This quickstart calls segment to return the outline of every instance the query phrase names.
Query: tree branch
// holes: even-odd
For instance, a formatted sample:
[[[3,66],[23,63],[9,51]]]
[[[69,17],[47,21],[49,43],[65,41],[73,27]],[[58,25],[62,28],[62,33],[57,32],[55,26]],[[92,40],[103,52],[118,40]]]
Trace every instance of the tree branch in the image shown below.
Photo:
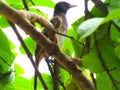
[[[14,9],[6,5],[5,3],[1,2],[0,3],[0,13],[6,17],[7,19],[16,24],[27,34],[28,34],[40,45],[45,49],[48,54],[54,57],[56,61],[68,71],[72,74],[72,75],[78,82],[78,83],[83,90],[95,90],[94,85],[93,87],[93,83],[90,82],[85,76],[75,63],[73,63],[71,59],[60,51],[60,50],[56,44],[48,40],[43,34],[36,30],[36,29],[33,25],[29,23],[18,14],[18,13],[19,12]],[[49,24],[51,23],[47,21],[44,19],[42,17],[40,22],[41,24],[42,25],[52,31],[54,30],[54,28],[52,24]]]

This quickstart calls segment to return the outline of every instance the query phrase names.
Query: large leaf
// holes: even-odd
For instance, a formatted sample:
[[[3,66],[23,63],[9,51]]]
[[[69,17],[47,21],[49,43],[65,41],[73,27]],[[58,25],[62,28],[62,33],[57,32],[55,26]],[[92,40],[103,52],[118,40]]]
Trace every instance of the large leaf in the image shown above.
[[[115,63],[116,64],[118,59],[117,58],[114,52],[115,45],[114,47],[114,45],[109,38],[105,37],[98,39],[98,44],[100,45],[98,45],[100,52],[102,56],[100,56],[104,59],[105,65],[106,63],[107,68],[111,69],[115,67]]]
[[[89,54],[85,55],[82,59],[83,63],[83,66],[88,69],[92,72],[95,73],[99,73],[103,71],[104,71],[104,70],[99,60],[98,55],[95,49],[94,49],[92,50],[91,50]]]
[[[107,73],[105,72],[98,74],[96,78],[97,86],[97,90],[115,90],[113,87],[112,83]]]
[[[103,21],[103,18],[95,18],[87,20],[81,24],[78,28],[78,34],[79,34],[81,39],[82,39],[90,35],[96,30],[98,30],[96,29],[100,26],[102,21]]]
[[[9,41],[5,35],[2,31],[1,29],[0,31],[0,72],[5,72],[3,73],[7,72],[10,67],[10,66],[12,63],[14,59],[14,54],[13,54],[10,46]]]
[[[13,84],[16,90],[33,90],[33,85],[29,82],[31,81],[21,76],[17,76],[15,79],[15,82],[14,80]]]
[[[111,11],[109,15],[108,13],[108,15],[105,19],[103,18],[94,18],[87,20],[81,24],[80,25],[78,28],[78,34],[79,34],[81,39],[82,39],[90,35],[95,31],[96,31],[99,26],[111,20],[116,20],[114,19],[120,18],[120,9],[115,9],[117,10],[113,10],[112,13]]]

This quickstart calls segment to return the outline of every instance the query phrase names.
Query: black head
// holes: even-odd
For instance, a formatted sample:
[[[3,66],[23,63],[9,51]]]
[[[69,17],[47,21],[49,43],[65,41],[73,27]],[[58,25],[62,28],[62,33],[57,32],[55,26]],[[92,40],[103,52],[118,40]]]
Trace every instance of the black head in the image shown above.
[[[68,3],[63,1],[64,2],[58,2],[55,6],[54,13],[61,12],[65,14],[66,14],[67,10],[71,8],[76,6],[77,5],[72,5]]]

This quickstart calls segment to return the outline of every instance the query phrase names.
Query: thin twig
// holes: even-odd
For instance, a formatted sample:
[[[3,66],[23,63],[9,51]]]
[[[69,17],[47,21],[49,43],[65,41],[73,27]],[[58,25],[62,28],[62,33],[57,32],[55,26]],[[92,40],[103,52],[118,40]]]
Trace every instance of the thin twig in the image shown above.
[[[85,12],[84,10],[85,14],[85,20],[90,18],[94,16],[89,12],[88,5],[88,1],[90,0],[85,0],[84,2],[85,8]]]
[[[29,8],[27,4],[26,0],[22,0],[23,4],[25,8],[25,9],[29,11]]]
[[[85,11],[84,9],[85,15],[85,20],[86,20],[93,17],[93,15],[89,12],[88,5],[88,0],[86,0],[84,1]],[[90,40],[88,36],[85,40],[85,52],[88,53],[89,53],[90,49]]]
[[[17,29],[13,23],[9,21],[8,21],[10,25],[14,31],[18,39],[21,43],[28,56],[28,57],[30,60],[35,70],[35,71],[37,74],[45,90],[48,90],[48,88],[41,75],[41,74],[38,69],[35,63],[34,62],[33,58],[31,53],[25,44],[22,38],[17,30]]]
[[[72,40],[73,40],[82,45],[85,46],[84,43],[79,42],[78,40],[74,39],[74,37],[67,35],[57,32],[55,32],[55,33],[66,37],[71,39]]]

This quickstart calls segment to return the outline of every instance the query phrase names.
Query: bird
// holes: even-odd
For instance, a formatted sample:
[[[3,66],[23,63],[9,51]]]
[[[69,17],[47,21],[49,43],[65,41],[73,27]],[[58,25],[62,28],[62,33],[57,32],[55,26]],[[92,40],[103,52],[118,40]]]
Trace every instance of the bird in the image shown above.
[[[55,7],[54,8],[54,13],[52,19],[50,21],[53,25],[56,30],[56,32],[58,32],[62,34],[66,34],[67,32],[68,27],[68,23],[66,18],[66,14],[69,9],[73,7],[76,7],[76,5],[72,5],[67,2],[63,1],[56,3]],[[51,41],[55,42],[58,46],[60,48],[61,48],[63,43],[65,39],[66,38],[58,34],[54,35],[49,32],[51,31],[46,28],[43,28],[45,29],[41,32],[46,36],[49,37]],[[38,45],[36,47],[35,54],[37,67],[40,61],[39,59],[43,59],[39,57],[43,57],[43,55],[41,53],[45,51],[40,49],[42,48]],[[34,90],[36,90],[37,86],[36,86],[37,80],[33,81],[36,82],[35,84],[34,82]],[[33,78],[36,79],[38,78]]]

